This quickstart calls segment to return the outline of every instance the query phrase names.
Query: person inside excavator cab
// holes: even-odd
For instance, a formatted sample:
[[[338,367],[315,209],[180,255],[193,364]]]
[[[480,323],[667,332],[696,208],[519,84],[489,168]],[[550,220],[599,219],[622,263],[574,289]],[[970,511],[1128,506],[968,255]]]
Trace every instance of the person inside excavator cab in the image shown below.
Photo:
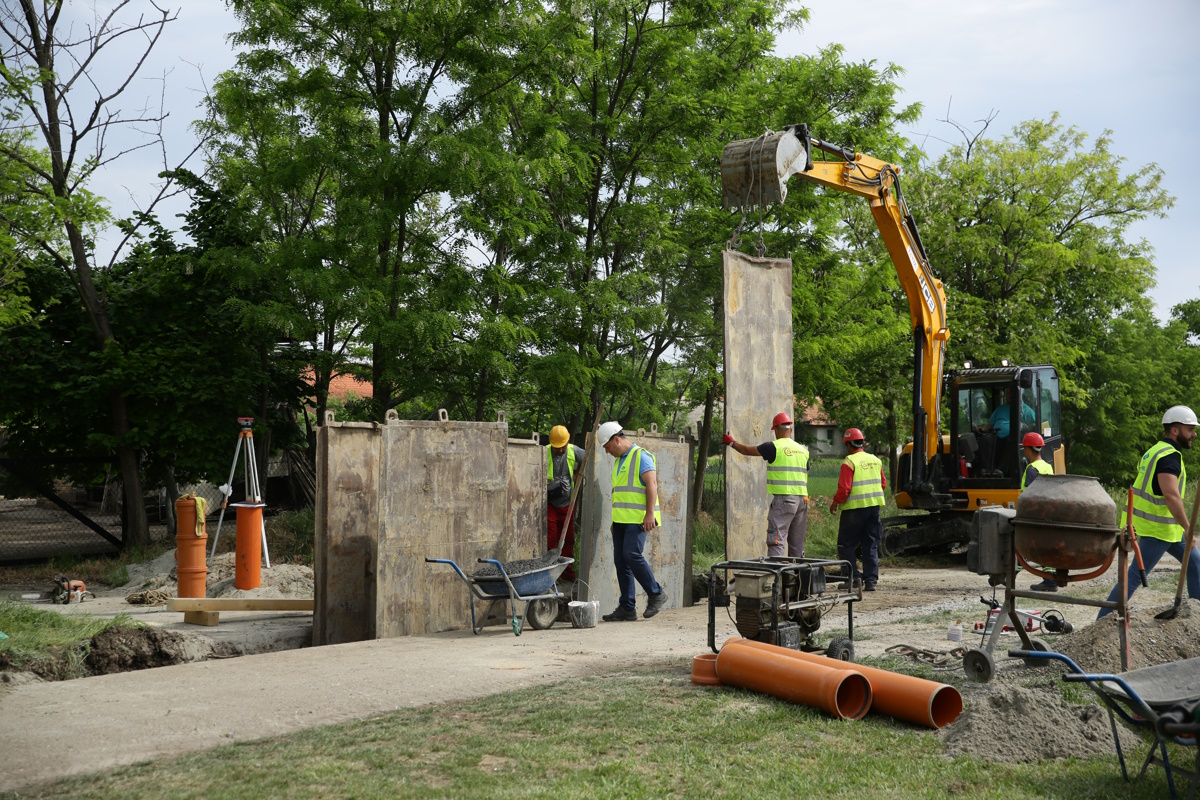
[[[1010,477],[1015,466],[1012,462],[1012,448],[1008,447],[1008,437],[1012,429],[1011,396],[1011,386],[1006,385],[1001,396],[985,424],[976,428],[975,432],[979,443],[983,477]],[[1034,410],[1022,396],[1021,411],[1021,428],[1035,424],[1036,418]]]

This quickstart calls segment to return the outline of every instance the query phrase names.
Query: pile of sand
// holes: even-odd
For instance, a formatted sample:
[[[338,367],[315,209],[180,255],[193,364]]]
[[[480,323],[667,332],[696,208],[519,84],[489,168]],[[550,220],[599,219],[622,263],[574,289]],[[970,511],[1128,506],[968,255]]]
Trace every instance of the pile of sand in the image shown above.
[[[1200,601],[1185,599],[1175,620],[1157,620],[1154,615],[1172,606],[1138,609],[1130,612],[1129,627],[1129,642],[1132,655],[1131,668],[1136,669],[1200,656]],[[1113,613],[1057,641],[1055,649],[1074,660],[1083,670],[1090,672],[1121,672],[1121,665],[1117,616]]]
[[[258,598],[312,597],[314,593],[314,580],[312,568],[293,564],[275,564],[269,568],[262,566],[260,587],[252,590],[239,590],[234,585],[235,553],[224,553],[216,556],[210,564],[206,580],[208,598],[224,597],[233,598],[251,597]],[[147,592],[162,589],[173,595],[177,585],[175,555],[173,550],[152,561],[129,566],[130,580],[122,590],[127,593]]]
[[[1080,706],[1067,704],[1056,689],[1033,689],[1010,685],[990,684],[968,692],[968,706],[956,721],[938,732],[950,757],[971,756],[999,762],[1033,762],[1073,757],[1084,758],[1116,754],[1107,713],[1101,706],[1095,704]],[[1118,724],[1122,750],[1131,752],[1139,746],[1139,741],[1133,733]]]

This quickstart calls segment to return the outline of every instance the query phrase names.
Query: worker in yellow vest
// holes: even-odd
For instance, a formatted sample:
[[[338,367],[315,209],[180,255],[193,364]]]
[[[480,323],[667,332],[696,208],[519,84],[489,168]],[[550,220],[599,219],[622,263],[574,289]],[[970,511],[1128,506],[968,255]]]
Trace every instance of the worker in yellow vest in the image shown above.
[[[878,550],[882,537],[880,509],[884,504],[886,478],[883,474],[881,461],[876,457],[863,451],[865,437],[859,428],[850,428],[845,432],[843,440],[848,453],[841,466],[837,493],[830,504],[830,513],[836,513],[841,508],[837,546],[838,558],[851,563],[852,585],[861,585],[865,591],[875,591],[879,576]],[[861,547],[862,566],[859,570],[856,554]]]
[[[1190,449],[1196,436],[1197,416],[1188,406],[1172,406],[1163,415],[1163,437],[1142,455],[1133,489],[1133,521],[1147,575],[1167,552],[1182,562],[1185,554],[1183,535],[1189,523],[1183,499],[1186,489],[1187,476],[1181,450]],[[1186,583],[1189,598],[1200,600],[1200,550],[1194,547],[1188,559]],[[1138,567],[1136,562],[1130,564],[1127,576],[1128,595],[1132,596],[1139,584]],[[1116,602],[1119,585],[1114,586],[1108,598],[1109,602]],[[1112,609],[1101,609],[1098,618],[1110,613]],[[1127,512],[1122,511],[1121,525],[1125,525]]]
[[[547,482],[547,550],[557,548],[560,535],[564,537],[561,555],[574,559],[573,549],[575,537],[573,512],[568,515],[572,490],[580,478],[585,454],[581,448],[570,443],[570,434],[563,425],[555,425],[550,432],[550,443],[546,446]],[[575,580],[576,574],[572,564],[563,573],[563,578],[569,581]]]
[[[808,495],[807,484],[809,449],[793,440],[793,419],[784,411],[774,416],[772,423],[775,440],[754,446],[737,442],[729,432],[723,438],[725,445],[746,456],[760,456],[767,462],[767,492],[770,498],[767,522],[767,556],[804,557],[805,551]]]
[[[1042,436],[1036,432],[1030,431],[1024,435],[1022,442],[1023,450],[1027,465],[1022,475],[1020,488],[1022,492],[1037,479],[1039,475],[1054,475],[1054,468],[1042,458],[1041,449],[1045,444]],[[1032,585],[1030,590],[1039,591],[1055,592],[1058,588],[1052,579],[1045,579]]]
[[[666,591],[655,579],[653,572],[643,553],[647,534],[661,525],[661,513],[658,501],[658,486],[653,455],[624,437],[619,423],[611,421],[598,426],[597,441],[614,460],[612,475],[612,531],[614,560],[620,592],[619,604],[613,612],[601,616],[605,622],[636,620],[636,585],[640,584],[648,596],[644,617],[651,618],[663,608],[668,598]]]

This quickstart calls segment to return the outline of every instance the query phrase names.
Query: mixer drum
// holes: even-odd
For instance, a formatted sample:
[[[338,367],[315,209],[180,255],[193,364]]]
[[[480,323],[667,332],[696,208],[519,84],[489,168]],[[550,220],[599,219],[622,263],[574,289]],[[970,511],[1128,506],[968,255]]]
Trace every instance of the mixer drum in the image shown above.
[[[1013,521],[1015,548],[1024,558],[1051,569],[1074,570],[1094,569],[1104,564],[1115,545],[1119,531],[1115,503],[1095,477],[1081,475],[1042,475],[1019,496]]]

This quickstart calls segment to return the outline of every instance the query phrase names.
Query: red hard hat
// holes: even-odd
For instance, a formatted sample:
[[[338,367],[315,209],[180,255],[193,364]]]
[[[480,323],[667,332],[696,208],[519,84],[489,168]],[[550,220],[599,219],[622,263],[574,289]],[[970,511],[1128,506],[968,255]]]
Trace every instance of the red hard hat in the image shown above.
[[[851,428],[844,432],[843,442],[861,441],[865,440],[865,437],[861,430],[857,428]]]
[[[1025,434],[1022,440],[1022,445],[1028,447],[1043,447],[1045,443],[1043,438],[1040,434],[1031,431]]]
[[[784,425],[792,425],[794,420],[785,412],[779,412],[773,419],[772,428]]]

